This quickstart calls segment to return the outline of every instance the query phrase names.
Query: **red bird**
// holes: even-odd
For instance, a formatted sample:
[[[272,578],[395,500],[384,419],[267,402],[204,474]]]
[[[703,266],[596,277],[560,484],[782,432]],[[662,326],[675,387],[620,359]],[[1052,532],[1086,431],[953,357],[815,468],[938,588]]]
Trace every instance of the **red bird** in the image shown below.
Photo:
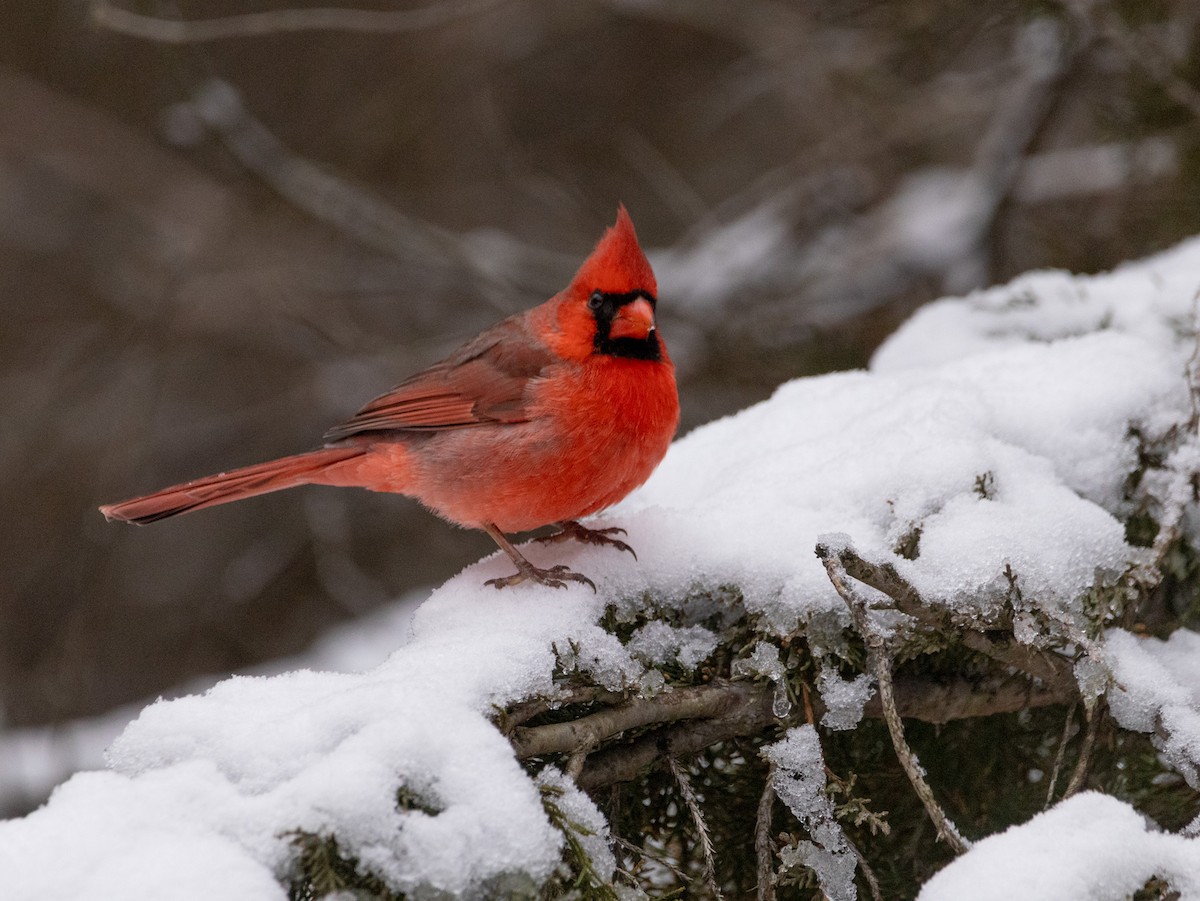
[[[560,531],[540,540],[554,542],[571,539],[633,551],[625,542],[609,537],[622,529],[588,530],[577,520],[613,505],[644,482],[662,459],[678,426],[679,406],[673,366],[655,325],[656,281],[624,206],[566,289],[539,306],[501,321],[435,364],[369,403],[350,419],[327,432],[324,448],[200,479],[99,509],[108,519],[144,524],[174,515],[304,484],[357,487],[409,495],[451,523],[486,531],[517,566],[516,574],[486,582],[499,588],[529,580],[563,588],[566,580],[595,585],[585,576],[560,565],[541,570],[524,558],[504,535],[556,524]]]

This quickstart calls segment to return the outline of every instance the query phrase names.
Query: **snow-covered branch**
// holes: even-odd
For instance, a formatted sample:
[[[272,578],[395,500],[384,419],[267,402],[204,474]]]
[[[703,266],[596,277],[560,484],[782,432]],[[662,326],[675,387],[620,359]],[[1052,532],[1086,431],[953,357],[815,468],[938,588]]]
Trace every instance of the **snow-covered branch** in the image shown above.
[[[1194,364],[1198,243],[1103,277],[1031,274],[1006,287],[929,306],[887,342],[866,371],[792,381],[762,404],[697,430],[676,444],[655,476],[604,520],[627,529],[639,558],[581,545],[569,562],[596,574],[598,592],[521,587],[499,595],[482,584],[506,565],[488,558],[436,590],[412,617],[411,640],[380,666],[363,673],[300,672],[223,681],[204,694],[151,704],[109,749],[107,771],[76,775],[31,817],[0,824],[0,880],[9,898],[116,897],[279,899],[336,891],[462,897],[651,896],[675,889],[711,895],[803,885],[842,901],[866,888],[890,898],[897,875],[879,866],[869,879],[858,862],[888,859],[888,818],[921,815],[912,784],[941,810],[940,832],[972,847],[928,885],[927,898],[951,898],[963,878],[996,887],[996,897],[1123,899],[1154,873],[1176,888],[1200,881],[1193,839],[1132,826],[1130,804],[1167,785],[1178,800],[1173,829],[1200,805],[1200,635],[1186,628],[1149,638],[1147,622],[1188,605],[1199,579]],[[1054,712],[1029,754],[1047,770],[1071,772],[1066,800],[1004,842],[985,833],[1012,825],[974,807],[976,791],[943,788],[995,749],[985,742],[970,753],[939,753],[955,732],[1012,711],[1018,729],[1048,704],[1082,705],[1089,718],[1081,736],[1066,711]],[[1089,845],[1061,844],[1062,869],[1110,877],[1090,895],[1031,893],[998,849],[1089,810],[1102,816],[1101,836],[1139,844],[1158,868],[1127,860],[1117,879]],[[872,718],[882,717],[910,776],[873,779],[888,739]],[[1037,782],[1029,777],[986,772],[1012,794]],[[1122,770],[1114,746],[1138,763]],[[916,721],[949,724],[932,735]],[[1097,804],[1089,786],[1115,794]]]

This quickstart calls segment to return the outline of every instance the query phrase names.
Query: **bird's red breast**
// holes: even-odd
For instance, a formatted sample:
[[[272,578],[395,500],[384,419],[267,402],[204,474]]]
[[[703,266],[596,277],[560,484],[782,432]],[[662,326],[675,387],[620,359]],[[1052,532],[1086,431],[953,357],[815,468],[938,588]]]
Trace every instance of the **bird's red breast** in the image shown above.
[[[654,318],[657,284],[623,206],[617,218],[564,291],[538,307],[499,323],[444,360],[377,399],[329,435],[337,440],[371,440],[371,453],[355,465],[365,487],[409,493],[447,519],[472,528],[493,522],[501,531],[515,532],[585,516],[614,504],[647,479],[662,458],[677,428],[679,412],[674,370]],[[403,486],[393,476],[403,471]]]

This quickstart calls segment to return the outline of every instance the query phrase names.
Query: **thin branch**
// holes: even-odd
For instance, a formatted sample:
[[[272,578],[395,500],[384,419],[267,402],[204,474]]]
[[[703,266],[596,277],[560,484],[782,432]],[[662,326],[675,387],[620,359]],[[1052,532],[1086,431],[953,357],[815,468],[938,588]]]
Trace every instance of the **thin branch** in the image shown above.
[[[1025,673],[997,673],[981,678],[958,677],[942,681],[896,676],[892,679],[897,707],[902,717],[932,723],[943,723],[1074,702],[1079,698],[1077,685],[1053,685],[1029,679]],[[873,718],[883,717],[880,697],[874,696],[864,706],[864,715]]]
[[[114,5],[107,0],[92,0],[90,7],[91,20],[97,26],[132,37],[166,44],[191,44],[235,38],[260,37],[277,34],[313,31],[335,31],[361,33],[403,33],[435,28],[466,18],[500,5],[509,0],[444,0],[414,9],[400,10],[368,10],[345,8],[305,8],[272,10],[196,20],[169,19],[145,15]]]
[[[915,754],[905,739],[902,720],[896,706],[890,655],[882,637],[870,622],[866,600],[847,582],[847,573],[837,558],[825,546],[818,546],[818,554],[835,589],[847,604],[856,627],[867,646],[870,665],[876,678],[882,710],[897,757],[941,838],[958,854],[963,853],[971,846],[936,800]]]
[[[757,901],[775,901],[776,897],[774,878],[775,869],[774,862],[775,852],[771,837],[773,804],[775,799],[773,784],[775,765],[771,763],[757,810],[755,829],[755,848],[757,864]]]
[[[686,886],[690,881],[686,873],[673,861],[667,856],[653,853],[641,846],[627,840],[613,833],[612,838],[617,845],[669,871],[678,879],[681,884]]]
[[[699,804],[699,800],[692,787],[688,776],[679,765],[673,751],[667,755],[667,762],[673,777],[676,781],[697,831],[704,859],[704,877],[716,901],[724,901],[716,878],[715,853],[709,833]]]
[[[630,781],[659,761],[668,746],[676,755],[685,756],[697,753],[711,746],[740,736],[759,735],[781,722],[772,711],[774,691],[768,684],[740,683],[755,689],[747,693],[743,702],[722,716],[710,719],[690,720],[673,727],[656,730],[627,744],[618,744],[590,755],[576,783],[585,791],[620,782]]]
[[[817,553],[835,554],[839,564],[850,577],[887,595],[895,604],[897,609],[934,631],[944,633],[954,625],[964,645],[992,659],[1056,686],[1074,686],[1073,666],[1070,660],[1010,641],[998,641],[989,638],[980,631],[978,625],[956,621],[947,610],[932,607],[924,601],[914,587],[903,578],[891,563],[876,564],[862,558],[853,547],[840,547],[835,551],[822,545]],[[990,628],[1007,627],[1007,613],[1002,621],[988,624]]]
[[[1073,704],[1069,709],[1064,725],[1062,735],[1056,753],[1043,809],[1048,808],[1052,802],[1057,782],[1060,774],[1066,747],[1070,739],[1074,723],[1076,709]]]
[[[565,691],[563,694],[550,697],[538,697],[518,704],[509,710],[499,710],[497,714],[497,724],[505,735],[511,735],[514,730],[531,719],[550,711],[574,705],[596,703],[615,705],[626,701],[625,695],[595,686],[585,686]]]
[[[847,843],[857,860],[860,869],[872,895],[873,901],[883,901],[883,897],[880,884],[876,875],[866,858],[857,846],[847,838]]]
[[[1102,698],[1086,709],[1088,725],[1080,751],[1080,755],[1067,788],[1062,799],[1069,798],[1083,788],[1090,771],[1092,753],[1097,739],[1100,723],[1104,715],[1104,702]]]
[[[688,719],[717,718],[748,706],[764,690],[763,686],[750,682],[715,684],[668,690],[649,698],[641,698],[571,721],[530,728],[522,727],[513,730],[511,741],[519,757],[524,758],[577,751],[582,748],[595,747],[604,741],[631,729]]]

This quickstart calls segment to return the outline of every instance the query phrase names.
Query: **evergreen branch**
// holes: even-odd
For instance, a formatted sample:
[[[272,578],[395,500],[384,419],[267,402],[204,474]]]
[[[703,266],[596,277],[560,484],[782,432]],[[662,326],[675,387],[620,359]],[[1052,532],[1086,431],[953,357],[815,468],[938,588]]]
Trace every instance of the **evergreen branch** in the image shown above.
[[[897,757],[941,838],[958,854],[964,853],[971,845],[959,832],[956,826],[936,800],[915,754],[905,739],[902,720],[895,702],[891,655],[882,636],[870,623],[866,600],[847,582],[848,572],[826,546],[818,545],[817,552],[825,567],[833,587],[847,604],[856,627],[867,646],[869,661],[877,681],[879,698],[883,714]]]
[[[667,762],[671,772],[678,785],[682,796],[697,831],[704,860],[704,879],[716,901],[723,901],[723,896],[717,883],[715,853],[710,835],[699,804],[699,800],[691,784],[690,779],[679,765],[672,748],[667,757]]]

